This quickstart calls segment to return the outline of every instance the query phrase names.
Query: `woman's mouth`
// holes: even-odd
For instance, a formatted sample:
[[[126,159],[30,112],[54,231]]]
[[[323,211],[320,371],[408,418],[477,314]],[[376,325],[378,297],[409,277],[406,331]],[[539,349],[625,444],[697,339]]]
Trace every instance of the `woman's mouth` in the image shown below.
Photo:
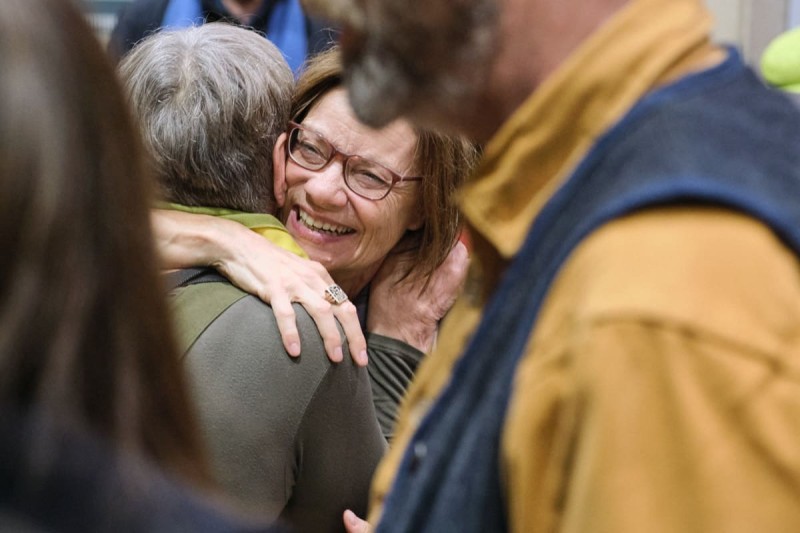
[[[333,235],[346,235],[354,232],[355,230],[347,227],[329,223],[327,222],[321,222],[316,220],[307,213],[300,209],[297,209],[298,219],[302,224],[311,230],[326,233]]]

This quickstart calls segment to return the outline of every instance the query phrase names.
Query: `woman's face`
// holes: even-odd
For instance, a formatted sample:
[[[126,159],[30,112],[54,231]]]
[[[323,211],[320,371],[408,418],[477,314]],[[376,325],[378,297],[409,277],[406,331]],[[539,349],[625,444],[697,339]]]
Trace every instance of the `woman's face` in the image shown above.
[[[346,186],[343,176],[343,159],[336,158],[320,171],[306,170],[285,157],[285,133],[279,139],[275,149],[275,180],[276,198],[281,209],[281,218],[288,230],[310,257],[324,265],[333,277],[351,296],[369,282],[390,250],[396,245],[407,230],[419,229],[422,225],[419,207],[419,182],[401,182],[395,185],[387,197],[377,201],[368,200],[354,193]],[[396,121],[379,130],[373,130],[359,122],[352,113],[344,89],[334,89],[319,99],[303,121],[303,126],[322,135],[341,152],[362,157],[383,165],[402,176],[413,176],[413,158],[417,137],[410,125],[404,121]]]

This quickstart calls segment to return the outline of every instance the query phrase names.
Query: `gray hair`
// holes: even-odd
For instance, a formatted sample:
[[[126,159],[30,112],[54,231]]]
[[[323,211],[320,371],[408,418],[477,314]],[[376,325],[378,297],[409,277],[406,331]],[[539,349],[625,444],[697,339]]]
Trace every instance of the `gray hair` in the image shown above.
[[[122,60],[119,71],[140,128],[165,200],[192,206],[221,207],[251,212],[274,212],[272,148],[287,125],[294,77],[280,51],[264,37],[254,32],[225,23],[212,23],[197,27],[175,31],[162,31],[146,39]]]

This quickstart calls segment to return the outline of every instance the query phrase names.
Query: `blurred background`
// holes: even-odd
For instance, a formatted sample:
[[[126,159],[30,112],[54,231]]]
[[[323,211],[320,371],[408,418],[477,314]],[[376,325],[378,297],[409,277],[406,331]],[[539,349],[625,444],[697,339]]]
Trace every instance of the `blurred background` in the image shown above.
[[[98,36],[105,44],[116,22],[118,12],[123,6],[132,0],[85,0],[87,15]]]
[[[717,17],[717,25],[716,36],[718,41],[739,44],[749,62],[757,61],[769,41],[777,35],[788,29],[800,26],[800,0],[704,0]],[[105,42],[114,26],[118,10],[132,0],[84,0],[88,16],[100,39]]]

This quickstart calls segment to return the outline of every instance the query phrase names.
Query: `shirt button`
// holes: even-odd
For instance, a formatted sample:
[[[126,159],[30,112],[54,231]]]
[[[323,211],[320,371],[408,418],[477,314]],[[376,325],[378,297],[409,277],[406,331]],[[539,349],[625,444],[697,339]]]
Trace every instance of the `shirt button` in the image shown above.
[[[416,442],[413,447],[411,460],[409,464],[409,471],[412,473],[416,471],[423,461],[427,454],[427,445],[423,442]]]

